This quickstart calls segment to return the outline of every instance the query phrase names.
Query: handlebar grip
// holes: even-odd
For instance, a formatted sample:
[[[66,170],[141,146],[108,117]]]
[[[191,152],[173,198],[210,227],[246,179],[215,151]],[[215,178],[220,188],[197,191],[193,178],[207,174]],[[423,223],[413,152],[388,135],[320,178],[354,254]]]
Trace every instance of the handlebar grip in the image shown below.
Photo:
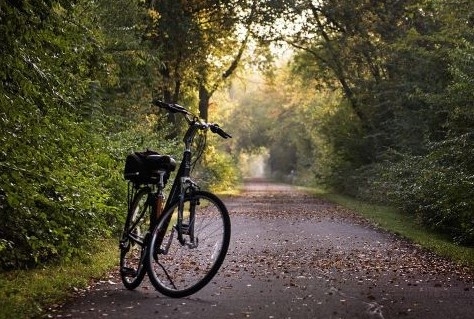
[[[232,138],[232,136],[220,128],[218,124],[212,124],[211,123],[210,128],[212,132],[217,134],[223,138],[225,139],[230,138]]]

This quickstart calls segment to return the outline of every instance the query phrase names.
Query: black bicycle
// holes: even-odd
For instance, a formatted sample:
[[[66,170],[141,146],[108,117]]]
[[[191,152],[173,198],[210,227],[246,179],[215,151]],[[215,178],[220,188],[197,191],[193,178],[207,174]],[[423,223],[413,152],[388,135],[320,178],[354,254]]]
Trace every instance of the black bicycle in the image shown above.
[[[205,122],[180,105],[154,100],[153,104],[172,113],[182,114],[189,125],[183,140],[185,145],[182,159],[167,198],[165,199],[165,187],[170,176],[176,167],[176,162],[171,156],[158,154],[152,151],[136,152],[127,156],[124,177],[129,180],[128,213],[124,229],[120,242],[120,274],[126,288],[131,289],[138,287],[147,272],[153,286],[160,292],[171,297],[183,297],[193,294],[205,286],[217,273],[226,256],[230,240],[231,230],[229,214],[223,202],[215,195],[207,191],[200,190],[199,186],[190,178],[192,169],[203,152],[206,142],[206,134],[208,130],[225,138],[232,137],[216,124]],[[196,154],[193,158],[193,148],[196,148]]]

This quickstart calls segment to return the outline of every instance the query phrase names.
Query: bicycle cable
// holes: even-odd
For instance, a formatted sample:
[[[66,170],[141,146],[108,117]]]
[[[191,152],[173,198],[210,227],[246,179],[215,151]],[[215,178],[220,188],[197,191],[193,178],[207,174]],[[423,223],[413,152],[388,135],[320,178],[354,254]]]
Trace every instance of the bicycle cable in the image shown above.
[[[193,161],[191,163],[191,171],[193,171],[198,161],[199,161],[203,154],[205,149],[207,139],[207,135],[205,131],[203,132],[199,132],[199,135],[197,139],[195,151],[195,157]]]

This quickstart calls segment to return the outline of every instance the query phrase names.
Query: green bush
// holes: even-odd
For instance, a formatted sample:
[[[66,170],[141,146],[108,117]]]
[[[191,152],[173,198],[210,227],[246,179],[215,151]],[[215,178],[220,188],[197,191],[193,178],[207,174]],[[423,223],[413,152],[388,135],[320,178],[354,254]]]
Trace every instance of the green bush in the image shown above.
[[[474,245],[474,165],[472,161],[474,154],[474,136],[468,134],[435,144],[428,155],[421,162],[422,166],[418,173],[416,183],[413,188],[414,196],[418,205],[416,212],[423,223],[448,234],[457,242],[467,245]]]
[[[2,211],[0,219],[0,268],[5,269],[30,267],[39,263],[60,258],[68,258],[79,253],[88,244],[95,239],[110,236],[117,225],[118,212],[123,206],[113,194],[123,194],[124,187],[118,183],[121,178],[117,162],[107,151],[105,140],[95,133],[90,124],[82,123],[51,108],[46,116],[32,116],[27,120],[12,122],[13,114],[8,117],[13,124],[5,127],[3,155],[0,159],[1,190],[0,207]]]
[[[168,140],[163,136],[167,130],[164,120],[154,116],[148,116],[128,127],[124,124],[119,133],[107,134],[103,126],[108,125],[105,117],[101,123],[75,120],[74,116],[66,115],[51,108],[49,116],[30,117],[28,121],[18,122],[5,127],[7,134],[3,137],[4,145],[0,158],[0,208],[2,212],[0,216],[0,268],[5,269],[33,267],[40,263],[65,259],[82,254],[94,240],[115,236],[122,226],[126,213],[127,184],[122,175],[125,157],[130,152],[148,148],[157,150],[162,153],[175,155],[178,150],[176,140]],[[22,130],[14,130],[18,126],[22,126]],[[14,114],[9,114],[7,118],[13,118]],[[28,141],[19,144],[17,140]],[[30,125],[29,121],[33,121],[35,125]]]
[[[371,169],[365,184],[360,194],[367,198],[381,202],[395,204],[404,211],[414,216],[419,222],[428,227],[448,235],[457,243],[470,246],[474,245],[474,165],[472,161],[474,154],[474,135],[466,134],[461,136],[431,145],[428,154],[424,156],[400,156],[397,161],[388,161]]]
[[[219,150],[212,145],[208,145],[199,165],[194,175],[199,181],[200,186],[215,191],[225,191],[233,189],[240,181],[240,174],[235,161],[230,154]]]

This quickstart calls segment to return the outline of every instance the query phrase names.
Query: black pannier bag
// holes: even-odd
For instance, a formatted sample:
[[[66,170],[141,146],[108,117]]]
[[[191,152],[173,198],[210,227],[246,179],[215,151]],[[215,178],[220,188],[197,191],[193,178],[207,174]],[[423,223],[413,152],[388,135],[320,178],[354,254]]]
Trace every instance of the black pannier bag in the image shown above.
[[[164,179],[164,183],[166,183],[171,171],[174,171],[176,167],[176,163],[174,159],[167,155],[163,155],[151,150],[147,150],[143,152],[136,152],[129,154],[126,158],[124,173],[124,178],[136,184],[157,184],[159,181],[159,176],[158,171],[165,171]]]

